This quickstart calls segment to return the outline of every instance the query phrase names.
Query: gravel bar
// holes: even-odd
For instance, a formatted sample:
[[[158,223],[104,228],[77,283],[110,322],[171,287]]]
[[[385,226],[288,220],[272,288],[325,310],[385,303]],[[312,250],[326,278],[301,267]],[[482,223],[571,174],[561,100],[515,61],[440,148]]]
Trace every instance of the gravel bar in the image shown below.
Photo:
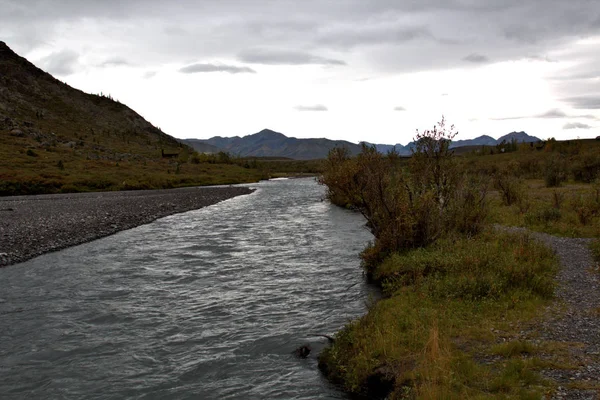
[[[208,206],[236,196],[250,194],[254,190],[244,187],[230,187],[196,187],[161,190],[106,192],[7,197],[0,197],[0,267],[22,262],[45,253],[84,243],[141,225],[149,223],[159,218]]]
[[[545,310],[542,321],[532,328],[527,329],[521,333],[522,339],[531,339],[557,343],[568,346],[569,357],[575,368],[569,369],[546,369],[541,373],[558,384],[557,390],[551,399],[600,399],[600,394],[594,387],[600,380],[600,274],[588,246],[593,239],[559,237],[543,233],[529,232],[530,235],[554,250],[560,260],[561,268],[558,275],[558,286],[555,294],[559,301]],[[528,232],[522,228],[497,226],[501,230],[517,232]]]

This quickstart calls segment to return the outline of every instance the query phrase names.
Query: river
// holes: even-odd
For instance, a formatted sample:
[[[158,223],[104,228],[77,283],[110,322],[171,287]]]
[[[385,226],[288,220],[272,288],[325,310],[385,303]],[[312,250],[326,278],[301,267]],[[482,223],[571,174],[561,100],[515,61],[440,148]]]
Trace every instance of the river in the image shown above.
[[[357,255],[371,237],[360,215],[336,207],[323,200],[325,190],[311,179],[265,181],[251,186],[257,189],[253,194],[234,198],[202,209],[166,217],[152,223],[85,244],[35,258],[27,262],[0,269],[0,399],[24,398],[153,399],[342,399],[346,396],[321,376],[317,368],[317,355],[328,340],[312,335],[336,333],[347,321],[361,316],[374,289],[365,283]],[[314,349],[306,360],[292,356],[293,349],[307,343]]]

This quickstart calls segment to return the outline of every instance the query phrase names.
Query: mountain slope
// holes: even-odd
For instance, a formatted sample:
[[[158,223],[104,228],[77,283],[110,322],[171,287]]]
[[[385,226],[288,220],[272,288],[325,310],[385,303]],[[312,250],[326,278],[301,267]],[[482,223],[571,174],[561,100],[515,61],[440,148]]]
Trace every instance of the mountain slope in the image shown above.
[[[201,140],[197,139],[185,139],[180,141],[192,147],[196,151],[200,153],[217,153],[222,150],[218,147],[214,145],[206,143]]]
[[[345,147],[349,150],[351,154],[359,154],[361,146],[350,142],[338,140],[332,140],[323,138],[315,139],[301,139],[288,137],[280,133],[267,129],[260,131],[260,132],[242,137],[235,136],[231,138],[215,137],[208,139],[187,139],[183,141],[197,149],[199,149],[198,143],[202,143],[217,147],[221,150],[229,153],[246,157],[282,157],[305,160],[325,158],[330,150],[336,147]]]
[[[497,140],[490,136],[486,135],[483,135],[473,139],[459,140],[455,140],[451,142],[450,148],[469,146],[482,146],[480,145],[489,146],[493,146],[499,143]]]
[[[230,183],[259,180],[259,174],[234,165],[202,166],[189,164],[184,166],[192,149],[154,126],[128,107],[108,97],[88,94],[62,83],[12,51],[4,42],[0,42],[0,195],[46,193],[75,191],[156,188],[190,185]]]
[[[154,155],[162,149],[175,150],[181,146],[176,139],[162,132],[128,107],[109,98],[85,93],[61,82],[32,64],[12,51],[4,42],[0,42],[0,129],[7,130],[16,134],[15,130],[38,140],[54,141],[60,143],[76,142],[75,147],[85,138],[94,138],[95,145],[81,150],[89,152],[96,151],[106,152],[108,158],[118,158],[119,152],[140,155]],[[123,140],[113,140],[119,137]]]
[[[537,137],[531,136],[526,133],[522,131],[518,132],[512,132],[501,137],[497,139],[497,143],[501,143],[503,141],[510,142],[514,139],[515,140],[519,143],[525,142],[525,143],[542,141],[538,138]]]

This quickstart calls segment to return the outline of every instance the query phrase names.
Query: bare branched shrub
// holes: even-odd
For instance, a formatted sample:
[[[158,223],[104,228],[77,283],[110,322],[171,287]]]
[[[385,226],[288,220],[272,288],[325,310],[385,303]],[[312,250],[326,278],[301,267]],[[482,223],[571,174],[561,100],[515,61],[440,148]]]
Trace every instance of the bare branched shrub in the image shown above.
[[[361,256],[368,272],[391,253],[407,249],[428,246],[450,230],[473,235],[480,231],[487,212],[486,201],[487,188],[480,178],[467,177],[461,173],[449,147],[450,141],[456,134],[454,127],[447,128],[444,118],[433,129],[417,133],[415,150],[407,168],[401,168],[396,154],[381,155],[373,147],[363,146],[362,153],[352,159],[344,150],[334,150],[329,154],[320,183],[328,185],[328,197],[335,204],[354,207],[365,216],[369,228],[375,237],[375,241],[364,250]]]
[[[510,206],[519,200],[523,195],[523,185],[522,180],[505,169],[496,173],[493,178],[494,188],[498,190],[505,206]]]
[[[464,175],[458,184],[454,194],[455,198],[450,209],[451,216],[445,222],[450,224],[447,230],[455,229],[459,232],[471,236],[480,232],[483,228],[488,212],[487,197],[489,180],[485,177],[481,175]]]

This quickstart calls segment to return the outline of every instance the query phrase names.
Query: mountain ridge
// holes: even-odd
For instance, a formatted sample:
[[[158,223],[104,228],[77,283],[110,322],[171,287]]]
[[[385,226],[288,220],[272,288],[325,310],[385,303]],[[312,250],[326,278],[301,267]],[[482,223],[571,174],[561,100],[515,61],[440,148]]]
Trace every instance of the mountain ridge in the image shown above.
[[[268,129],[264,129],[259,132],[241,137],[237,136],[229,138],[218,136],[207,139],[182,139],[183,142],[191,146],[199,152],[202,145],[205,144],[216,147],[221,151],[227,152],[244,157],[281,157],[304,160],[325,158],[330,150],[336,147],[345,147],[353,155],[358,154],[361,150],[361,146],[344,140],[334,140],[323,138],[300,139],[292,137],[288,137],[281,133]]]
[[[379,144],[364,142],[357,144],[342,140],[334,140],[323,138],[311,138],[303,139],[288,137],[281,133],[268,129],[264,129],[259,132],[241,137],[240,136],[228,137],[217,136],[206,139],[182,139],[183,142],[193,147],[198,152],[215,152],[222,151],[232,153],[244,157],[282,157],[300,159],[314,159],[325,158],[330,150],[335,147],[346,147],[352,155],[360,153],[362,145],[375,146],[378,152],[386,153],[395,149],[400,155],[410,155],[415,147],[415,142],[410,142],[406,145],[398,144]],[[467,146],[494,146],[500,144],[504,140],[509,143],[513,138],[519,142],[536,142],[541,140],[537,137],[531,136],[522,131],[520,132],[512,132],[497,139],[487,135],[483,135],[473,139],[458,140],[451,143],[450,148],[455,148]]]

